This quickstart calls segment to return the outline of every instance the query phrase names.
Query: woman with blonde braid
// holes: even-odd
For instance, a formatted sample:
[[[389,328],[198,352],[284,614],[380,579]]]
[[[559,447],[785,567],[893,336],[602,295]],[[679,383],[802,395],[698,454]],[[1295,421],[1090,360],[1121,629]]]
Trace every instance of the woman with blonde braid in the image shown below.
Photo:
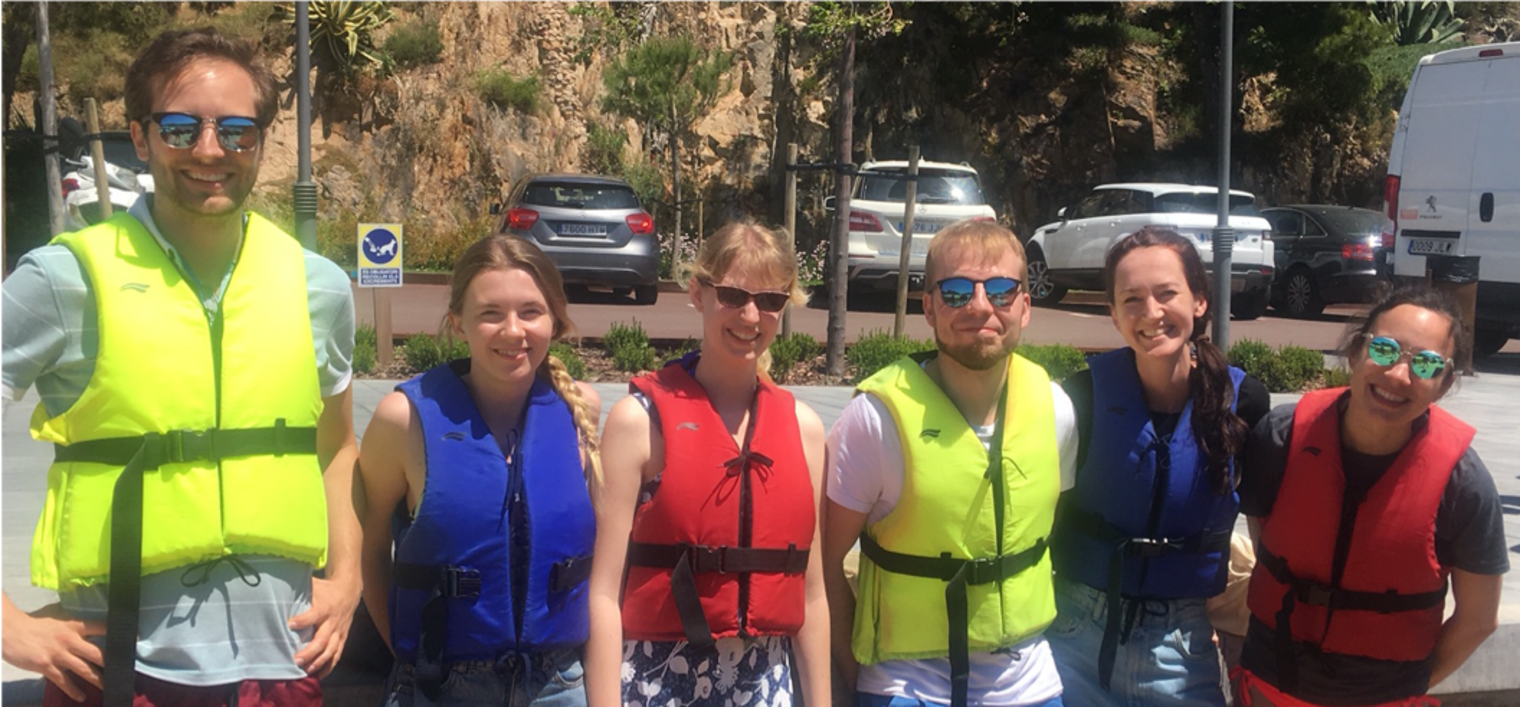
[[[601,483],[595,440],[601,401],[590,387],[573,381],[548,347],[571,329],[561,278],[547,256],[526,240],[494,235],[473,244],[456,261],[446,322],[448,332],[468,343],[470,358],[445,363],[400,385],[378,405],[364,438],[359,462],[367,501],[364,523],[364,598],[376,625],[398,659],[386,689],[385,705],[532,704],[538,707],[573,707],[586,704],[580,652],[591,633],[587,600],[595,524],[592,500]]]

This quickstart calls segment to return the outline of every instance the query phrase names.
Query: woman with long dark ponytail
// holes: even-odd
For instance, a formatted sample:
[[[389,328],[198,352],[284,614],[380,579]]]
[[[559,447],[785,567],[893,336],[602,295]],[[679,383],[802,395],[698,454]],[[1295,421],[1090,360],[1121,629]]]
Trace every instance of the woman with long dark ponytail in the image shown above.
[[[1151,225],[1120,241],[1107,255],[1104,274],[1111,317],[1128,346],[1093,358],[1089,370],[1072,376],[1063,385],[1074,403],[1081,440],[1076,486],[1064,495],[1052,541],[1058,617],[1047,633],[1070,705],[1125,705],[1142,696],[1165,697],[1170,705],[1225,705],[1217,651],[1205,607],[1206,599],[1224,590],[1238,503],[1239,468],[1233,463],[1255,423],[1267,413],[1271,400],[1260,382],[1228,364],[1223,353],[1206,338],[1208,275],[1194,245],[1174,231]]]

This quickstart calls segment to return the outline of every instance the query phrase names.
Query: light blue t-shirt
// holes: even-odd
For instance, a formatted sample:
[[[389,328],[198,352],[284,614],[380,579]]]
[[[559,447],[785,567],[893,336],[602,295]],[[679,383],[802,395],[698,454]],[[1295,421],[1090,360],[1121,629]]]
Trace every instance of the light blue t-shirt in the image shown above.
[[[311,566],[287,559],[267,556],[242,556],[143,576],[137,670],[155,678],[186,685],[218,685],[250,680],[285,680],[302,678],[306,673],[294,664],[294,654],[312,638],[289,630],[287,620],[310,607]],[[62,245],[48,245],[26,254],[3,286],[3,334],[0,338],[0,390],[8,404],[35,384],[47,413],[54,416],[68,409],[81,395],[92,377],[99,348],[96,304],[85,272],[75,255]],[[338,266],[309,250],[305,255],[309,311],[322,396],[342,393],[350,384],[355,321],[349,278]],[[151,216],[149,197],[144,196],[128,211],[146,227],[201,296],[209,317],[215,316],[232,267],[210,287],[197,280],[159,232]],[[107,610],[107,584],[60,593],[63,608],[80,619],[103,620]]]

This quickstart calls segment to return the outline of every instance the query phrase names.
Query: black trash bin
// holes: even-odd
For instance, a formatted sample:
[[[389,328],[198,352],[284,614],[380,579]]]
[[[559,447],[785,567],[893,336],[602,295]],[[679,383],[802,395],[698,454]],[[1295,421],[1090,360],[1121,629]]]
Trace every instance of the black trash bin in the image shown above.
[[[1427,276],[1433,288],[1451,294],[1461,308],[1468,334],[1465,350],[1469,353],[1455,364],[1464,375],[1473,375],[1472,358],[1472,334],[1475,324],[1476,304],[1480,267],[1478,256],[1428,255],[1427,260]]]

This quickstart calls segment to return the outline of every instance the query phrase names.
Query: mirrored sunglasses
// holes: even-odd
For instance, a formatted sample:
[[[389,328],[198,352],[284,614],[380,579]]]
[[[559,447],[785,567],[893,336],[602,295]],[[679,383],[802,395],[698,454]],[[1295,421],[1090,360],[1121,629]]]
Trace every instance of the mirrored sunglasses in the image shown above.
[[[791,296],[787,293],[770,291],[762,292],[751,292],[740,288],[709,283],[701,283],[714,288],[717,301],[724,307],[736,309],[743,308],[753,299],[758,310],[764,312],[773,313],[781,311],[789,301]]]
[[[974,280],[963,277],[951,277],[939,281],[936,285],[942,300],[948,307],[959,308],[966,306],[974,296],[977,284],[982,286],[988,300],[993,306],[1001,308],[1009,306],[1017,297],[1020,286],[1020,280],[1007,277],[997,277],[984,280]]]
[[[1434,351],[1428,350],[1417,352],[1404,351],[1400,343],[1391,337],[1379,336],[1371,339],[1368,344],[1367,351],[1369,359],[1380,366],[1389,367],[1396,365],[1399,361],[1407,357],[1410,363],[1410,370],[1419,378],[1428,380],[1440,375],[1452,360]]]
[[[240,116],[202,117],[176,112],[154,113],[150,119],[158,125],[160,138],[168,146],[175,149],[189,149],[194,146],[207,122],[213,124],[218,144],[227,151],[242,152],[254,149],[258,144],[262,129],[254,119]]]

